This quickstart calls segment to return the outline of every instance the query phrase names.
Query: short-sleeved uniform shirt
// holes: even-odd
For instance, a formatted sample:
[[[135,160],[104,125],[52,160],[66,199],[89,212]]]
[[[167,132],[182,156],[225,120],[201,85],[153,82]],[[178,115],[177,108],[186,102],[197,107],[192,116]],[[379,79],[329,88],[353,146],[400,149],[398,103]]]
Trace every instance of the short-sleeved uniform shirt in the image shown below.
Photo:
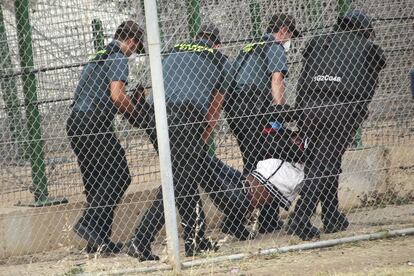
[[[107,119],[112,121],[114,118],[117,110],[110,96],[110,83],[113,81],[122,81],[126,83],[129,75],[128,62],[128,58],[120,51],[117,41],[113,41],[106,47],[106,51],[110,54],[103,60],[92,60],[85,65],[82,71],[78,85],[75,91],[73,106],[72,108],[73,112],[92,112],[96,115],[103,116]]]
[[[177,50],[177,46],[168,56],[163,59],[162,63],[166,103],[169,105],[177,105],[190,103],[197,107],[201,112],[206,113],[210,103],[213,90],[224,91],[225,76],[224,67],[227,60],[220,52],[213,50],[212,45],[209,41],[203,40],[196,40],[196,41],[180,44],[184,50]],[[148,98],[149,103],[153,103],[152,96]],[[210,52],[210,56],[205,54]]]
[[[245,85],[250,85],[254,84],[261,91],[271,89],[271,73],[280,72],[287,76],[288,72],[287,60],[283,45],[280,43],[274,41],[274,36],[270,34],[265,34],[262,39],[268,45],[264,46],[256,46],[261,48],[266,52],[263,54],[252,54],[247,57],[247,59],[241,67],[236,77],[236,82],[238,87],[241,87]],[[237,62],[242,62],[238,57],[235,67],[238,67]]]

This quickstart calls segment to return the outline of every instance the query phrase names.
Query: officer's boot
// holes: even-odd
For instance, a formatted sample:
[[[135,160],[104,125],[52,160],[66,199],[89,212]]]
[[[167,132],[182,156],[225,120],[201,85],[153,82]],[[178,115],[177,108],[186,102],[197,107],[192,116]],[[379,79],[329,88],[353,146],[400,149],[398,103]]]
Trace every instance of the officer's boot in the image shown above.
[[[252,233],[245,227],[244,222],[244,218],[241,218],[236,215],[231,214],[225,216],[220,226],[220,229],[223,233],[232,235],[241,241],[248,240],[250,240],[254,238],[254,234]]]
[[[338,188],[338,177],[334,176],[329,178],[328,186],[326,185],[321,195],[321,203],[322,211],[321,216],[323,224],[323,229],[325,233],[333,233],[341,231],[345,231],[349,226],[349,222],[344,214],[339,211]]]
[[[321,202],[322,207],[322,211],[321,216],[323,224],[323,229],[325,233],[335,233],[340,231],[344,231],[348,228],[349,224],[349,222],[345,215],[338,210],[338,206],[326,201],[325,202]]]
[[[221,224],[220,228],[223,233],[232,235],[241,241],[246,240],[250,240],[254,238],[254,234],[248,230],[245,226],[246,216],[248,212],[248,208],[250,203],[245,196],[242,195],[241,191],[238,198],[230,197],[228,206],[223,211],[225,215]],[[232,204],[236,202],[238,204]]]
[[[288,222],[287,230],[288,234],[294,234],[298,236],[304,241],[309,240],[320,237],[320,231],[314,226],[310,223],[310,218],[314,212],[309,203],[306,199],[299,198],[296,205],[295,210]]]
[[[139,259],[139,261],[159,260],[158,256],[152,253],[151,245],[154,241],[157,234],[165,224],[164,211],[163,207],[162,194],[161,189],[157,194],[155,199],[152,204],[147,210],[144,215],[135,232],[135,234],[131,241],[127,245],[127,253],[128,255]]]
[[[266,204],[261,208],[260,213],[258,219],[258,226],[259,224],[258,232],[262,234],[269,233],[279,230],[283,227],[283,222],[280,218],[279,215],[280,211],[279,208],[279,204],[276,202],[278,201],[274,201],[270,204]]]

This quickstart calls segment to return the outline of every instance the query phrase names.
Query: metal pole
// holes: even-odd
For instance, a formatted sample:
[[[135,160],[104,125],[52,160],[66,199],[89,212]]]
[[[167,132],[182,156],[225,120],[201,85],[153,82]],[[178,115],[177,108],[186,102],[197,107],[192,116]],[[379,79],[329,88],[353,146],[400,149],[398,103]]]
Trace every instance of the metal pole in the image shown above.
[[[92,22],[92,31],[94,47],[95,51],[99,51],[104,49],[105,45],[104,38],[104,34],[103,30],[102,21],[99,19],[93,19]]]
[[[252,26],[252,34],[253,38],[257,38],[261,37],[261,23],[260,8],[260,4],[255,0],[251,0],[249,6],[250,15]]]
[[[201,25],[200,10],[200,4],[199,0],[187,0],[188,16],[188,22],[189,26],[190,36],[193,37],[196,35],[199,30]]]
[[[15,76],[9,77],[0,77],[0,84],[3,94],[3,98],[6,108],[9,121],[9,126],[12,136],[13,141],[15,141],[17,145],[17,154],[22,159],[26,159],[25,153],[26,151],[24,139],[25,138],[24,129],[25,131],[22,121],[22,117],[18,95],[18,91]],[[4,21],[2,5],[0,5],[0,56],[2,72],[6,74],[13,73],[10,51],[8,44],[7,35]]]
[[[34,73],[22,74],[23,91],[26,105],[26,111],[29,146],[29,151],[32,169],[32,179],[34,187],[35,202],[47,200],[48,193],[47,186],[47,179],[45,169],[43,146],[43,142],[41,139],[41,122],[40,113],[36,104],[34,104],[37,100],[37,91],[36,93],[37,81]],[[31,29],[29,15],[29,7],[28,0],[16,0],[15,3],[16,21],[20,59],[22,70],[30,70],[34,68],[32,45]]]
[[[178,232],[178,227],[176,219],[176,213],[171,162],[166,107],[161,58],[160,36],[158,22],[157,8],[155,0],[144,0],[146,25],[148,37],[148,44],[152,84],[153,90],[155,112],[156,126],[158,141],[161,178],[162,186],[166,228],[168,254],[172,265],[176,271],[181,271],[181,265],[179,255]]]
[[[379,239],[384,239],[396,237],[403,237],[409,235],[414,235],[414,228],[405,228],[407,229],[385,231],[369,234],[365,234],[356,236],[334,239],[300,244],[296,245],[260,250],[256,252],[235,254],[215,257],[196,259],[198,260],[187,261],[183,262],[182,267],[186,269],[208,264],[223,263],[227,263],[230,261],[236,261],[250,258],[258,256],[301,251],[306,250],[316,249],[336,246],[339,245],[364,241],[371,241]],[[126,269],[111,271],[111,275],[119,275],[159,271],[167,270],[171,267],[163,265],[158,265],[158,266],[146,268]],[[86,275],[85,273],[80,275]]]
[[[316,29],[319,27],[323,26],[322,9],[321,1],[319,0],[308,0],[308,7],[307,12],[308,10],[308,16],[313,27]],[[315,24],[315,25],[312,24],[316,23]]]

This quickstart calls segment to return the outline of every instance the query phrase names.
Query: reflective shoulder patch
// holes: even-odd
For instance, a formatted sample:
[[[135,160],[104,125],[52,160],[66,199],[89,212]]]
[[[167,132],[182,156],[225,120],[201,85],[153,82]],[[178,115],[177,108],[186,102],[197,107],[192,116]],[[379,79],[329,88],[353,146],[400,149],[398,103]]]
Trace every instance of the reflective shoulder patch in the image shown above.
[[[243,52],[248,53],[252,51],[256,46],[261,46],[266,44],[267,43],[263,41],[261,42],[250,43],[244,46],[242,50]]]
[[[203,52],[208,51],[206,52],[214,53],[214,49],[204,46],[196,44],[181,43],[176,45],[173,47],[181,51],[196,52]]]
[[[103,55],[107,54],[107,50],[105,48],[104,50],[100,50],[95,53],[91,56],[91,60],[95,60],[99,57]]]

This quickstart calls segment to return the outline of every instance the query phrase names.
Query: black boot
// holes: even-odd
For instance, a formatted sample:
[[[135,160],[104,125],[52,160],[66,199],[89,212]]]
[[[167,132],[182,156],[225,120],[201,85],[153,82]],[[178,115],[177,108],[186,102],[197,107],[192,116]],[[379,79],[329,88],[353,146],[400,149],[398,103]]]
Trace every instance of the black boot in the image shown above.
[[[137,240],[133,239],[128,244],[126,253],[130,256],[138,259],[140,262],[145,261],[156,261],[160,260],[159,256],[156,255],[152,253],[151,246],[149,245],[144,245],[140,244]]]
[[[254,239],[254,234],[249,231],[243,224],[243,221],[230,215],[225,217],[224,218],[220,226],[221,231],[226,234],[229,234],[235,237],[239,240],[241,241]]]
[[[88,243],[85,249],[85,252],[89,254],[99,253],[104,254],[120,254],[124,246],[124,244],[120,242],[115,243],[111,241],[108,241],[103,244],[98,246],[94,244]]]
[[[73,227],[73,231],[81,238],[87,241],[88,243],[89,244],[94,246],[97,247],[105,244],[105,239],[102,238],[95,230],[90,228],[90,227],[84,225],[80,219]]]
[[[216,252],[219,248],[217,242],[213,242],[212,240],[206,238],[202,238],[195,242],[192,240],[185,241],[185,256],[188,257],[192,257],[198,255],[199,253],[213,251],[211,252]]]
[[[289,220],[287,229],[287,233],[293,235],[293,234],[298,236],[298,237],[304,241],[307,241],[315,238],[319,238],[320,236],[320,231],[314,226],[309,222],[304,222],[294,216]]]
[[[340,231],[344,231],[348,228],[349,224],[348,220],[344,214],[338,211],[337,211],[332,214],[322,216],[322,219],[324,227],[323,228],[325,233],[335,233]]]
[[[281,219],[280,221],[279,212],[279,206],[277,203],[273,202],[274,203],[264,205],[260,211],[260,213],[258,219],[258,226],[259,224],[258,232],[262,234],[269,233],[282,229],[283,225],[283,221]]]
[[[316,209],[316,204],[314,198],[310,198],[304,195],[299,198],[296,204],[294,212],[289,220],[287,228],[287,233],[296,235],[300,238],[305,241],[320,237],[320,231],[316,227],[311,224],[310,219],[314,213]]]

